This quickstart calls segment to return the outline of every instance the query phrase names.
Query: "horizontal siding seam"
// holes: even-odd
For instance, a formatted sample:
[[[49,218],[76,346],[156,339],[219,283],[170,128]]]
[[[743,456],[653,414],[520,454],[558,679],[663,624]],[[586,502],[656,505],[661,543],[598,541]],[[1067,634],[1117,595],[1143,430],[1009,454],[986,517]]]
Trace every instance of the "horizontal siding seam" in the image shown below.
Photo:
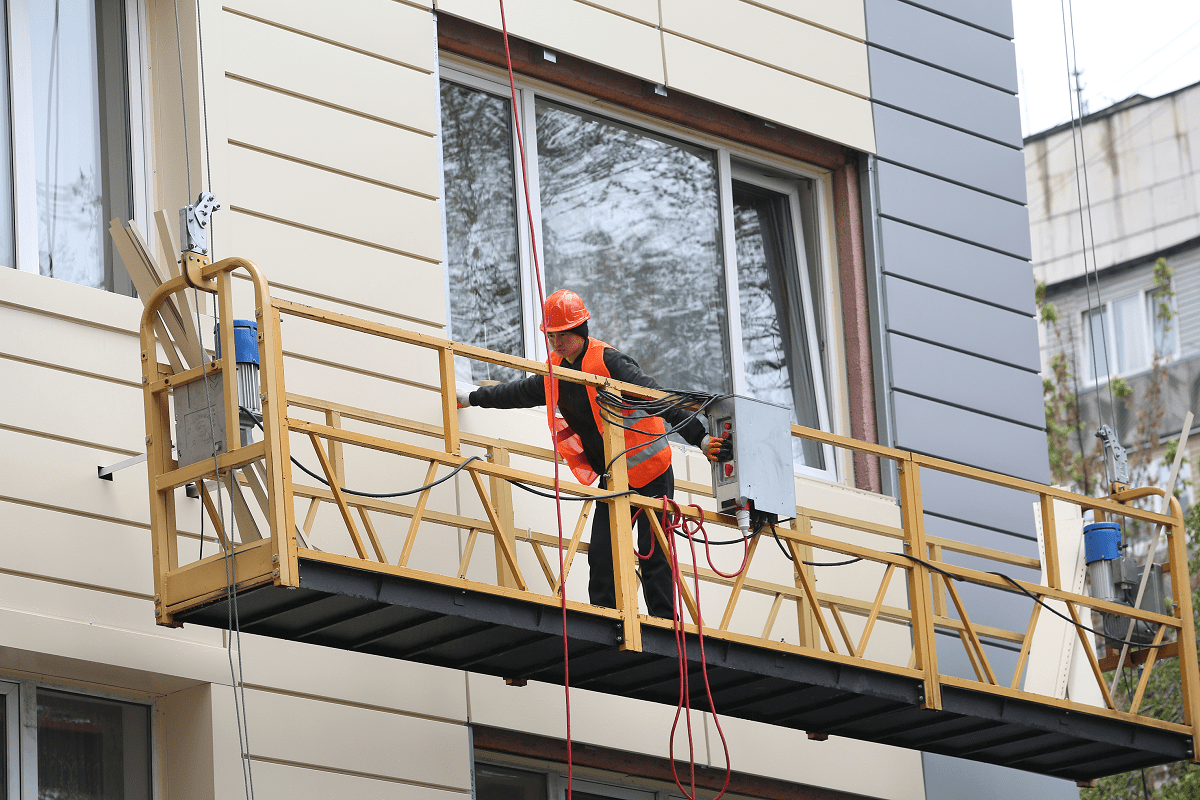
[[[940,64],[922,59],[910,53],[898,50],[873,42],[867,42],[868,46],[938,70],[943,72],[1002,92],[1011,96],[1017,96],[1018,92],[965,73],[952,69]]]
[[[1006,141],[985,135],[981,133],[940,119],[916,112],[915,110],[883,101],[876,97],[871,98],[873,103],[941,125],[948,128],[980,138],[1009,148],[1019,152],[1023,149],[1022,145],[1015,145]]]
[[[894,392],[904,394],[966,411],[1035,430],[1044,432],[1044,426],[1035,425],[963,404],[954,402],[938,397],[894,386],[892,388]]]
[[[866,43],[864,39],[830,27],[809,19],[779,9],[754,0],[740,0],[743,4],[754,6],[790,19],[807,24],[811,26],[837,35],[855,42]]]
[[[690,36],[664,27],[663,31],[679,38],[699,45],[767,68],[779,73],[792,76],[813,84],[832,89],[846,95],[865,100],[871,100],[870,94],[862,94],[779,66]],[[868,69],[868,93],[869,91],[869,67]]]
[[[978,241],[926,226],[910,220],[879,212],[878,216],[882,219],[886,219],[921,230],[988,250],[1028,262],[1029,258],[1021,254],[995,247]]]
[[[322,164],[256,145],[233,139],[227,139],[228,143],[232,146],[334,174],[399,192],[422,199],[433,201],[440,201],[439,197],[373,178]]]
[[[287,358],[354,373],[411,387],[440,393],[440,386],[420,382],[348,365],[342,362],[331,361],[291,351],[285,349],[282,354]]]
[[[222,10],[230,14],[247,19],[333,46],[418,72],[424,75],[432,75],[433,71],[405,62],[317,35],[312,33],[228,7],[223,5]]]
[[[917,336],[888,327],[887,332],[892,335],[899,336],[961,353],[970,356],[1037,375],[1041,375],[1041,368],[1034,369],[992,357],[973,351],[952,346],[942,342]]]
[[[81,326],[124,335],[134,338],[139,338],[139,333],[136,328],[123,328],[64,314],[48,311],[42,308],[13,301],[0,299],[0,307],[6,307],[33,314],[62,321]]]
[[[429,320],[336,297],[321,294],[305,288],[268,280],[269,288],[284,290],[299,295],[354,308],[361,310],[386,316],[402,321],[443,330],[447,323]],[[239,280],[252,281],[250,276],[242,272],[234,272],[233,277]]]
[[[885,266],[882,270],[882,274],[912,283],[940,291],[1002,310],[1020,314],[1025,317],[1034,318],[1036,314],[1022,309],[1016,308],[968,294],[950,289],[943,285],[930,283],[916,279],[911,276],[891,271]]]
[[[408,257],[438,266],[442,264],[440,260],[412,252],[390,247],[377,243],[349,236],[325,229],[319,228],[239,206],[230,205],[229,210],[314,233],[369,247],[378,250]]]
[[[46,575],[21,571],[0,567],[0,574],[26,579],[87,590],[94,591],[150,602],[154,599],[153,595],[126,590]]]
[[[999,33],[983,26],[932,8],[905,0],[898,0],[905,4],[921,10],[953,21],[968,26],[997,37],[1005,41],[1014,41],[1006,35]]]
[[[917,173],[939,180],[1007,202],[1022,208],[1028,208],[1026,203],[981,187],[975,184],[968,183],[917,167],[911,164],[881,155],[876,155],[877,159],[882,162],[892,164]]]
[[[577,4],[584,5],[639,24],[656,30],[661,28],[661,5],[659,12],[659,22],[656,24],[619,11],[615,9],[604,6],[590,0],[574,0]]]
[[[250,753],[247,757],[251,760],[279,765],[381,781],[386,782],[457,793],[470,797],[472,793],[470,788],[463,788],[447,785],[401,778],[391,776],[345,769],[329,766],[294,761]]]
[[[271,91],[338,111],[366,119],[430,138],[436,138],[437,133],[421,129],[334,103],[326,101],[252,78],[235,73],[226,71],[224,76],[228,79],[238,81],[259,88]]]
[[[140,389],[142,384],[138,381],[133,381],[48,362],[21,356],[0,350],[0,358],[30,365],[62,372],[93,379],[101,380],[113,383],[129,388]]]
[[[11,496],[0,495],[0,503],[9,503],[57,513],[61,513],[90,519],[147,530],[150,530],[151,524],[142,522],[53,505]]]
[[[284,689],[253,683],[246,683],[244,687],[256,691],[283,696],[329,703],[335,705],[373,711],[406,717],[461,726],[465,726],[468,722],[460,719],[399,709],[392,707],[343,699],[326,695],[321,695]]]
[[[10,425],[0,422],[0,430],[51,440],[95,450],[113,453],[130,457],[142,455],[141,451],[122,448],[59,435],[47,432]]]

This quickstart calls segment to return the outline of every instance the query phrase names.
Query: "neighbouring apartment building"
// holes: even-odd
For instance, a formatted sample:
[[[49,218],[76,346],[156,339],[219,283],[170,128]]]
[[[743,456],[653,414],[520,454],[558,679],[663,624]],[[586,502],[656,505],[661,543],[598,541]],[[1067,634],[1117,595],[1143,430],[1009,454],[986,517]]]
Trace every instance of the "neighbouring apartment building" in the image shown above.
[[[1154,98],[1136,95],[1084,117],[1073,127],[1068,123],[1026,138],[1025,156],[1036,280],[1046,283],[1045,298],[1060,312],[1057,326],[1042,326],[1043,362],[1062,352],[1068,357],[1071,392],[1078,397],[1082,427],[1071,442],[1076,452],[1092,452],[1099,424],[1113,425],[1138,464],[1155,436],[1160,442],[1177,437],[1188,409],[1196,410],[1200,394],[1200,307],[1200,175],[1190,147],[1200,133],[1200,83]],[[1126,399],[1109,394],[1109,377],[1122,379],[1133,393]],[[1167,471],[1157,458],[1145,468],[1164,481]],[[1160,258],[1170,268],[1169,287],[1154,269]]]
[[[497,0],[57,0],[7,0],[3,9],[0,164],[13,191],[0,201],[0,367],[4,392],[0,407],[0,777],[5,799],[66,796],[194,800],[241,796],[248,767],[258,798],[562,798],[566,787],[562,689],[247,635],[232,654],[221,630],[155,627],[145,466],[133,466],[102,482],[96,469],[145,452],[137,325],[142,306],[107,234],[109,219],[131,220],[162,260],[176,258],[153,221],[211,190],[223,206],[212,223],[213,253],[256,260],[278,296],[530,358],[540,358],[533,256]],[[569,286],[590,303],[593,335],[631,353],[665,386],[746,393],[791,407],[797,423],[1042,482],[1048,480],[1010,0],[508,0],[506,7],[539,260],[548,292]],[[1073,785],[1001,767],[728,719],[733,796],[932,800],[1077,796]],[[674,798],[666,742],[673,708],[574,690],[577,797]],[[284,332],[288,390],[392,414],[438,415],[398,360],[317,337],[299,321]],[[1038,557],[1028,496],[934,475],[923,485],[928,531],[944,537]],[[894,523],[896,476],[872,462],[813,446],[795,452],[800,502]],[[1196,240],[1195,177],[1188,172],[1191,227],[1132,227],[1103,263],[1107,302],[1119,304],[1143,260]],[[1157,160],[1133,174],[1139,190],[1165,186],[1156,155],[1186,108],[1187,91],[1088,121],[1087,131],[1143,130]],[[544,439],[544,413],[463,410],[463,429]],[[1054,245],[1036,224],[1037,265],[1065,289],[1078,273],[1067,238]],[[1030,608],[995,590],[979,623],[1022,631]],[[1029,145],[1026,158],[1060,169],[1061,131]],[[702,484],[708,469],[696,450],[674,446],[677,473]],[[944,672],[972,670],[956,637],[938,636]],[[206,546],[199,500],[180,497],[180,525],[196,524],[190,546]],[[708,717],[698,758],[707,773],[725,766]],[[986,639],[991,662],[1012,673],[1016,649]],[[474,382],[512,377],[462,363],[458,379]],[[1035,214],[1057,192],[1029,179]],[[244,673],[244,720],[230,670],[236,657]],[[431,501],[455,509],[456,487],[448,483]],[[1175,268],[1183,307],[1184,262]]]

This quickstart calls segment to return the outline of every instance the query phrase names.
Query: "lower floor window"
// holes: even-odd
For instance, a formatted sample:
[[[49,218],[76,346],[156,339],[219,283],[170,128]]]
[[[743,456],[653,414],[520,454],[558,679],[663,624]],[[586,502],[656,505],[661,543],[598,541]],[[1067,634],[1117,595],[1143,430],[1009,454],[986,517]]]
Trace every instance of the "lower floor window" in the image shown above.
[[[150,706],[42,688],[30,683],[0,683],[0,720],[4,757],[0,762],[4,800],[18,800],[21,781],[36,785],[38,800],[151,800]],[[22,764],[27,772],[36,765],[36,775],[21,774]]]

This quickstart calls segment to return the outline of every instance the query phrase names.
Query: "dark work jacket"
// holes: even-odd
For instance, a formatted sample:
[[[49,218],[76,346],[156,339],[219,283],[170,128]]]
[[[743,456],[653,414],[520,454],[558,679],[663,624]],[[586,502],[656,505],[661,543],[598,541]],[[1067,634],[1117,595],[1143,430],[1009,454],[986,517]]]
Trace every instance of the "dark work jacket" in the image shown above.
[[[558,409],[567,423],[580,437],[586,458],[595,472],[602,475],[606,472],[602,436],[597,428],[585,387],[568,381],[559,381],[559,396]],[[546,405],[545,382],[542,375],[533,375],[522,379],[477,389],[470,394],[470,405],[489,408],[526,408]],[[613,379],[632,384],[658,390],[663,389],[655,380],[643,372],[635,359],[611,347],[604,350],[604,363]],[[706,433],[704,425],[696,418],[687,421],[692,411],[674,409],[662,414],[670,428],[685,424],[678,432],[690,444],[699,447]],[[575,362],[563,361],[561,366],[580,371],[584,350]]]

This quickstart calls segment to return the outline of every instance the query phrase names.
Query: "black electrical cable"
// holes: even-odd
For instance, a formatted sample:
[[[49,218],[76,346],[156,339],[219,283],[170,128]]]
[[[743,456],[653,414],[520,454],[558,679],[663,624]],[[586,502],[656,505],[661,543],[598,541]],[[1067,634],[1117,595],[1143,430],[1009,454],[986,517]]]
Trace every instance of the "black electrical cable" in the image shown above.
[[[863,557],[855,557],[847,560],[835,562],[820,562],[801,560],[801,564],[809,566],[820,567],[833,567],[850,565],[862,561]],[[773,523],[771,529],[772,535],[775,540],[778,547],[788,560],[795,562],[794,558],[788,550],[784,547],[777,534]]]
[[[623,492],[601,495],[588,496],[584,495],[576,496],[569,496],[563,495],[560,499],[566,501],[576,501],[599,500],[615,498],[635,494],[637,494],[637,490],[631,489]],[[556,495],[539,491],[514,479],[508,478],[504,478],[511,484],[525,491],[538,496],[550,499],[556,499]]]
[[[338,487],[342,492],[355,496],[377,499],[385,499],[406,496],[418,493],[434,487],[450,479],[473,461],[484,460],[479,456],[471,456],[457,466],[448,474],[428,484],[413,489],[396,492],[380,493],[372,493],[354,490],[344,487]],[[294,457],[290,457],[291,462],[305,473],[326,486],[331,486],[328,480],[308,468]],[[250,415],[259,429],[264,430],[260,418],[243,406],[238,407]]]
[[[984,573],[995,576],[1006,581],[1018,590],[1047,610],[1072,625],[1114,643],[1138,647],[1144,647],[1145,643],[1113,637],[1076,621],[1054,609],[1024,587],[1014,579],[1003,573],[991,571]],[[907,553],[891,553],[911,560],[921,564],[947,578],[960,582],[972,582],[965,578],[953,574],[917,557]]]
[[[677,432],[688,425],[706,408],[709,403],[714,402],[720,398],[713,396],[710,401],[694,411],[681,423],[646,441],[627,448],[614,456],[606,465],[604,471],[607,473],[618,459],[632,451],[646,447],[655,442]],[[633,426],[626,426],[611,422],[619,427],[629,430],[633,430]]]

